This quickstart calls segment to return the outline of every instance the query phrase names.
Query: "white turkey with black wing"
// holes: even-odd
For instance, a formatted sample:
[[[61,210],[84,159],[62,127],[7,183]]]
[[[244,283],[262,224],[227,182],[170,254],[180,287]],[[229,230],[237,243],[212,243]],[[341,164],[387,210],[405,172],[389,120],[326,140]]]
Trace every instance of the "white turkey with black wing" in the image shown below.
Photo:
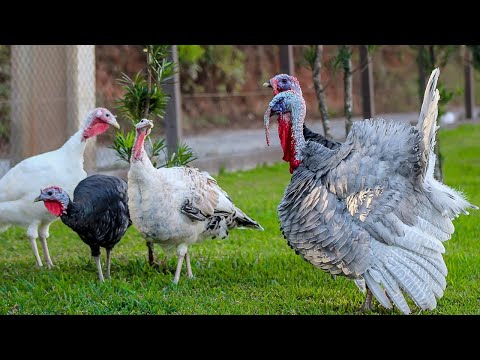
[[[299,94],[292,91],[281,92],[271,101],[265,115],[266,130],[271,115],[279,114],[279,129],[285,138],[282,146],[293,176],[278,207],[281,229],[290,246],[306,260],[324,271],[354,279],[365,279],[367,288],[365,307],[370,308],[372,293],[384,307],[391,308],[391,301],[405,314],[411,313],[403,294],[404,292],[422,309],[434,309],[445,291],[447,270],[442,254],[446,251],[442,242],[449,239],[455,230],[451,221],[461,213],[468,214],[466,208],[478,208],[468,202],[463,195],[433,178],[435,159],[434,150],[439,94],[436,88],[439,72],[437,68],[432,74],[428,83],[417,126],[382,120],[367,120],[354,123],[344,143],[339,147],[332,150],[312,141],[304,141],[302,127],[306,112],[305,103]]]
[[[207,238],[227,238],[228,230],[237,227],[264,230],[260,225],[237,208],[229,197],[218,185],[215,179],[206,173],[194,168],[184,166],[158,169],[153,166],[144,149],[144,139],[150,132],[153,125],[151,121],[144,119],[136,125],[136,136],[132,152],[128,177],[128,192],[130,216],[134,226],[146,239],[149,250],[149,262],[153,263],[153,244],[158,242],[166,251],[175,249],[178,256],[178,261],[173,283],[178,283],[183,262],[186,261],[188,277],[193,277],[188,250],[188,246]]]

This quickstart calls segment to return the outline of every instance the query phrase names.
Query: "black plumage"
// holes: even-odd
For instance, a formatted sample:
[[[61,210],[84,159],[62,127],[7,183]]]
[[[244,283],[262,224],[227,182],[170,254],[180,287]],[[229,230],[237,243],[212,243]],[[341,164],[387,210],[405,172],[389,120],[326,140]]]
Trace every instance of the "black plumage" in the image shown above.
[[[97,265],[100,280],[104,282],[100,261],[100,247],[106,248],[107,260],[107,268],[106,277],[110,278],[110,253],[113,248],[121,239],[128,228],[132,223],[129,216],[128,205],[127,182],[119,177],[98,174],[90,176],[79,182],[74,191],[73,201],[69,200],[65,210],[60,217],[63,223],[69,227],[78,234],[82,241],[90,247],[91,253],[95,260]]]
[[[303,127],[303,134],[306,142],[307,141],[312,141],[320,144],[330,149],[335,149],[341,146],[343,144],[340,142],[336,142],[338,141],[331,140],[320,134],[316,133],[312,131],[304,124]]]

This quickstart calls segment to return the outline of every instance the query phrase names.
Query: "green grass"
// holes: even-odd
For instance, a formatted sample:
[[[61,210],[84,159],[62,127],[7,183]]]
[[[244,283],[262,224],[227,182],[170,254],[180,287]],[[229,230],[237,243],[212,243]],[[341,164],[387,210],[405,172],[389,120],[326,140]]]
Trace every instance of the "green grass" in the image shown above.
[[[148,266],[146,259],[147,250],[144,241],[133,226],[113,251],[112,279],[103,284],[98,281],[95,265],[90,257],[90,250],[71,230],[58,221],[52,225],[49,246],[56,267],[52,270],[36,268],[34,258],[23,228],[13,227],[0,235],[0,314],[356,314],[364,298],[351,281],[338,276],[335,281],[327,274],[315,268],[295,254],[280,234],[276,212],[276,208],[290,179],[288,164],[284,163],[269,167],[262,167],[249,171],[230,173],[223,172],[216,177],[222,188],[226,190],[238,206],[263,225],[265,231],[233,230],[227,240],[208,240],[190,247],[194,279],[187,279],[184,269],[178,286],[172,284],[173,274],[158,272]],[[413,306],[414,313],[431,314],[480,314],[480,248],[479,211],[472,211],[471,216],[463,216],[455,221],[456,231],[452,239],[446,243],[445,259],[449,269],[446,292],[435,310],[421,312]],[[446,183],[464,191],[473,203],[480,204],[480,126],[465,126],[453,130],[441,131],[440,138],[444,160]],[[373,314],[399,314],[397,310],[386,310],[376,303]],[[167,260],[173,270],[177,260],[173,257]],[[157,256],[165,254],[156,246]]]

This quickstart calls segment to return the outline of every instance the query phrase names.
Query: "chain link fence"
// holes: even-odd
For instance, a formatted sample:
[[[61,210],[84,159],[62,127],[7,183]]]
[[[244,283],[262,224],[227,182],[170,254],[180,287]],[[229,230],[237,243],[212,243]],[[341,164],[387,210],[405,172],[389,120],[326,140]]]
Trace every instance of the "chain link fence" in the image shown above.
[[[0,177],[11,167],[23,158],[58,148],[81,126],[88,111],[97,106],[105,107],[117,114],[115,100],[122,96],[123,90],[117,80],[125,73],[131,76],[145,68],[145,56],[142,45],[70,45],[66,46],[26,45],[0,45]],[[261,128],[263,112],[272,95],[271,90],[262,88],[261,84],[278,72],[279,64],[278,45],[242,45],[236,47],[244,54],[242,82],[225,84],[222,77],[203,69],[203,76],[192,83],[190,72],[182,70],[180,79],[182,84],[188,81],[189,87],[182,87],[183,133],[186,139],[212,131],[219,131],[218,142],[222,137],[221,132],[227,130]],[[373,56],[373,71],[375,86],[375,107],[378,112],[418,111],[417,78],[417,66],[413,50],[407,46],[382,46]],[[127,163],[119,161],[114,151],[107,147],[112,143],[115,132],[113,128],[89,142],[85,155],[85,168],[91,172],[128,167]],[[322,73],[331,117],[343,116],[343,82],[341,69],[332,72],[331,67],[337,49],[335,45],[325,45],[324,50],[325,61]],[[309,121],[320,118],[310,70],[303,57],[305,46],[297,44],[294,48],[295,74],[300,80],[307,103]],[[442,74],[442,79],[449,86],[457,86],[462,78],[462,64],[457,61],[448,66]],[[361,115],[360,75],[358,71],[353,74],[353,105],[354,115]],[[119,116],[116,116],[124,132],[130,130],[130,124]],[[155,135],[160,135],[165,131],[160,124],[154,128]],[[358,60],[354,52],[353,62],[354,70],[358,65]],[[457,97],[455,105],[461,104],[461,97]]]

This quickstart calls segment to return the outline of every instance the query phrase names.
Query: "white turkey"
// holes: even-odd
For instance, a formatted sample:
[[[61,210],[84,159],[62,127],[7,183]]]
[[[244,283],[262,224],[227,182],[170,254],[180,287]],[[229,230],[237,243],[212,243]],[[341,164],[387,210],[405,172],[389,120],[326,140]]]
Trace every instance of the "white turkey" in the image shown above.
[[[385,308],[392,308],[392,301],[404,315],[411,311],[404,297],[405,292],[420,309],[434,309],[445,292],[447,269],[442,254],[446,251],[442,243],[450,238],[454,231],[452,220],[471,208],[479,209],[467,201],[464,195],[434,179],[433,172],[436,161],[434,151],[439,94],[436,88],[439,70],[435,68],[428,82],[417,126],[380,119],[376,121],[368,120],[354,123],[344,143],[339,147],[332,150],[312,141],[305,141],[301,130],[306,112],[305,103],[299,94],[292,91],[281,92],[271,100],[264,119],[268,138],[269,117],[278,113],[279,129],[286,137],[283,150],[293,175],[278,208],[281,229],[290,246],[308,262],[324,271],[354,279],[364,279],[368,288],[364,308],[371,308],[372,294]]]
[[[39,255],[36,240],[39,236],[45,261],[49,268],[53,265],[49,252],[47,242],[50,224],[57,219],[41,204],[33,201],[40,190],[52,185],[58,185],[67,192],[69,196],[73,198],[73,192],[78,183],[87,176],[83,167],[85,146],[88,139],[106,131],[110,125],[119,128],[119,124],[110,111],[104,108],[97,108],[90,111],[86,116],[83,127],[67,140],[63,146],[58,149],[30,157],[20,162],[6,173],[0,180],[0,228],[5,228],[9,225],[14,224],[28,227],[27,232],[38,266],[42,267],[43,263]]]
[[[201,172],[197,169],[185,166],[158,169],[153,166],[144,149],[144,139],[150,133],[153,123],[146,119],[142,119],[136,126],[136,136],[132,152],[128,177],[128,205],[132,222],[135,227],[143,236],[146,240],[149,248],[149,260],[153,260],[153,244],[158,242],[165,251],[176,250],[178,260],[173,283],[178,284],[184,258],[186,263],[188,277],[193,277],[187,246],[205,239],[218,237],[223,239],[228,236],[228,230],[236,227],[241,228],[251,228],[263,230],[261,226],[235,206],[230,198],[218,185],[215,179],[205,172]]]

